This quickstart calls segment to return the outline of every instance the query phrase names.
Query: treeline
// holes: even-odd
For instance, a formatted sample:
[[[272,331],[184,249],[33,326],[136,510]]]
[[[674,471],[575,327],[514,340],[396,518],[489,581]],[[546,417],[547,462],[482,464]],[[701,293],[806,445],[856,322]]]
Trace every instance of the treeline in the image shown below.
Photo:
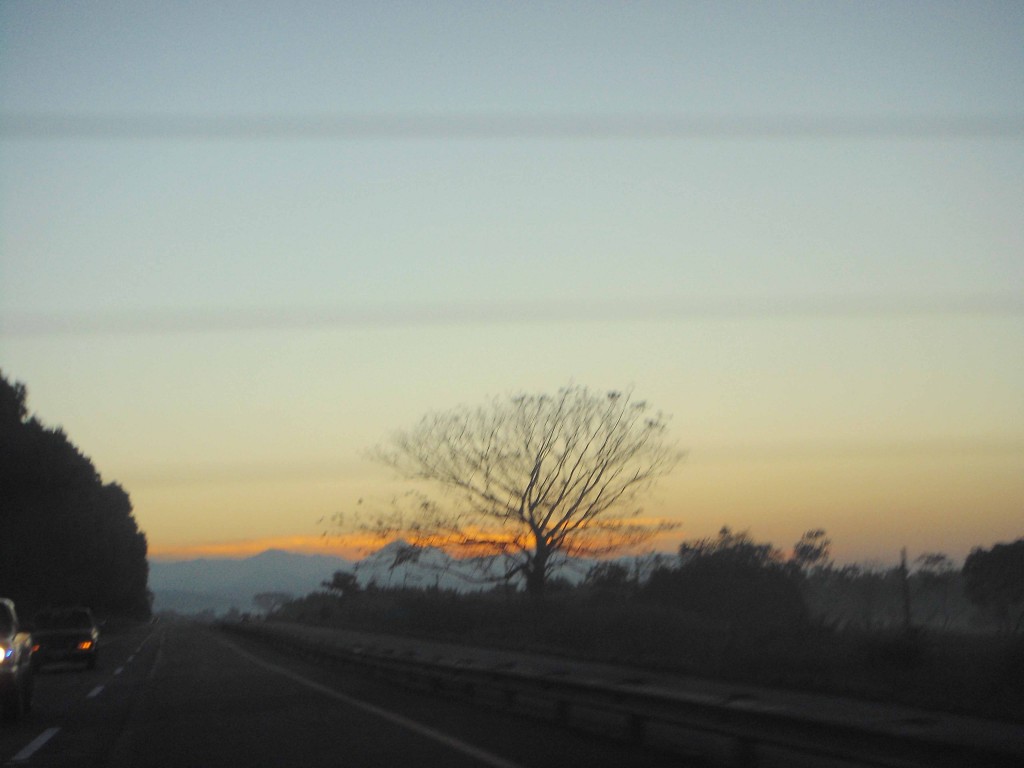
[[[26,387],[20,383],[11,383],[0,372],[0,595],[14,599],[21,614],[28,615],[47,605],[86,604],[100,615],[149,616],[147,540],[136,524],[128,494],[117,483],[104,483],[91,461],[78,450],[61,429],[48,428],[28,415]]]
[[[716,537],[682,542],[676,555],[657,554],[594,564],[579,582],[556,576],[548,583],[548,594],[557,604],[569,601],[592,607],[626,604],[657,606],[705,624],[750,633],[793,630],[802,632],[809,627],[834,631],[898,633],[915,631],[1020,634],[1024,628],[1024,538],[987,549],[975,548],[959,570],[944,553],[928,552],[910,561],[904,551],[901,563],[892,566],[836,565],[831,558],[831,542],[823,529],[806,532],[788,554],[768,542],[757,542],[750,534],[723,527]],[[335,601],[351,613],[360,601],[365,607],[402,591],[361,584],[355,575],[341,570],[323,584],[327,592],[285,605],[284,612],[296,612],[306,599],[321,604],[326,597],[329,614]],[[481,595],[450,595],[465,602],[498,602],[507,607],[513,599],[523,599],[525,610],[543,613],[543,600],[529,599],[514,586],[502,584]]]
[[[725,527],[716,537],[682,543],[677,554],[607,562],[593,566],[579,584],[555,578],[542,601],[508,586],[471,594],[440,590],[391,589],[359,584],[353,573],[338,572],[323,584],[324,590],[281,605],[268,618],[614,661],[722,679],[858,696],[1024,721],[1024,638],[1018,630],[1024,603],[1024,540],[974,551],[959,571],[945,555],[930,553],[892,567],[836,566],[830,558],[830,543],[823,530],[807,532],[790,554]]]
[[[923,629],[937,631],[992,631],[1008,634],[1024,630],[1024,539],[971,552],[960,570],[945,553],[929,552],[909,560],[904,551],[901,563],[892,566],[838,565],[831,560],[831,543],[823,529],[809,531],[797,542],[788,556],[770,543],[756,541],[746,532],[735,533],[726,526],[713,538],[684,542],[675,558],[658,562],[646,580],[617,562],[600,564],[588,573],[582,587],[610,599],[646,599],[733,624],[767,626],[797,626],[808,624],[840,630],[882,631]]]

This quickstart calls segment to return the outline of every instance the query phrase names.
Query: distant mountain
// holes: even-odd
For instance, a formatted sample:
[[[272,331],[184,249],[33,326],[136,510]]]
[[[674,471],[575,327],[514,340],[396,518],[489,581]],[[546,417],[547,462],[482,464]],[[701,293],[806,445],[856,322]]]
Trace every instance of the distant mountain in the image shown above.
[[[315,590],[337,570],[352,570],[353,563],[340,557],[291,553],[280,550],[269,550],[252,557],[243,559],[202,559],[174,562],[150,562],[149,585],[154,594],[154,611],[172,610],[182,613],[196,613],[206,610],[222,613],[234,608],[243,612],[255,610],[253,596],[263,592],[285,592],[298,597]]]
[[[421,589],[437,587],[444,590],[473,591],[492,588],[501,574],[500,564],[496,559],[482,563],[460,560],[452,557],[439,548],[414,546],[402,540],[396,540],[354,564],[352,570],[361,586],[375,585],[384,588],[391,587]]]
[[[498,557],[469,560],[454,558],[439,548],[414,546],[402,540],[396,540],[354,564],[352,571],[356,574],[358,582],[364,587],[373,584],[383,588],[436,588],[466,592],[491,589],[503,580],[506,567],[502,558]],[[573,584],[578,584],[597,561],[593,559],[571,559],[554,567],[550,573],[551,578],[561,578]],[[515,576],[509,582],[521,586],[522,577]]]
[[[151,562],[149,583],[155,597],[154,610],[189,614],[210,611],[220,614],[236,609],[242,612],[256,611],[252,597],[263,592],[283,592],[299,597],[317,590],[338,570],[354,573],[361,586],[376,585],[382,588],[436,588],[466,592],[490,589],[501,580],[504,570],[500,558],[471,562],[454,558],[439,548],[414,546],[398,539],[355,563],[339,557],[297,554],[272,549],[245,560],[205,559],[176,562]],[[579,583],[597,560],[574,559],[551,572],[552,578],[562,578],[574,584]],[[625,557],[615,561],[645,579],[659,560]]]

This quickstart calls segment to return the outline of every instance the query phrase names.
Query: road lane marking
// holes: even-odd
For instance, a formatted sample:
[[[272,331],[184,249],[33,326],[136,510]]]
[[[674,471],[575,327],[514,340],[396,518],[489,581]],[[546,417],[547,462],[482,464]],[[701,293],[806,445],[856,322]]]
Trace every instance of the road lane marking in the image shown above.
[[[453,749],[494,768],[522,768],[518,764],[473,746],[450,735],[400,715],[355,698],[324,685],[310,680],[285,668],[267,662],[249,653],[225,638],[219,637],[220,641],[251,662],[331,698],[373,715]]]
[[[156,674],[163,661],[163,657],[165,638],[165,633],[161,632],[159,636],[157,650],[151,667],[147,676],[148,681],[155,679]]]
[[[140,702],[147,702],[151,693],[147,687],[137,694],[140,698],[132,705],[132,710],[129,714],[108,752],[108,757],[105,765],[118,768],[132,765],[130,754],[138,739],[138,734],[137,730],[140,716]],[[135,659],[148,644],[155,639],[157,645],[156,650],[149,662],[150,666],[146,675],[147,684],[155,679],[158,668],[162,665],[164,653],[165,633],[162,627],[159,631],[151,630],[139,647],[136,653],[131,656],[129,660]]]
[[[102,684],[97,686],[91,691],[87,695],[86,699],[92,699],[98,696],[104,690],[105,686]]]
[[[120,675],[124,670],[124,666],[122,666],[115,669],[113,674],[116,676]]]
[[[29,759],[54,736],[60,731],[60,727],[51,727],[42,732],[38,737],[31,742],[19,752],[11,758],[11,762],[23,762]]]

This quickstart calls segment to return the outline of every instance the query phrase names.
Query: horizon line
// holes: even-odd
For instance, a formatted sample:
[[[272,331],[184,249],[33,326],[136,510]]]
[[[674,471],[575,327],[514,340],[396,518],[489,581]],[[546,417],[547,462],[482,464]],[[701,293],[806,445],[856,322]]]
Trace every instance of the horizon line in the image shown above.
[[[291,555],[304,556],[323,555],[337,557],[353,565],[400,539],[401,535],[388,538],[377,537],[378,546],[370,546],[367,542],[371,537],[364,534],[340,534],[325,536],[287,536],[227,541],[204,544],[151,547],[146,559],[151,563],[169,564],[207,560],[227,560],[242,561],[273,551],[281,551]],[[833,566],[893,567],[899,563],[898,547],[887,558],[877,555],[833,559]],[[620,557],[655,555],[673,557],[678,553],[679,545],[677,541],[669,550],[653,548],[639,552],[626,551],[595,558],[599,560],[613,560]],[[959,567],[966,555],[943,552]],[[362,540],[362,544],[338,544],[339,539]],[[974,544],[972,548],[994,546],[995,542],[988,544]],[[791,548],[781,547],[783,554],[790,554]],[[679,534],[675,533],[671,538],[676,539]],[[918,554],[928,554],[923,550]]]

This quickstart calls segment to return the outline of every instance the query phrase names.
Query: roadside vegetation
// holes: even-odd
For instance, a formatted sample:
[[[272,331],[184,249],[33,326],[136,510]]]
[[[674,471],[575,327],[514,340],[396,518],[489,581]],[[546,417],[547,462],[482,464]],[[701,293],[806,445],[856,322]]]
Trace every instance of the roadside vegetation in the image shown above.
[[[61,429],[47,427],[28,413],[26,386],[10,382],[0,374],[0,595],[13,599],[24,617],[46,606],[79,605],[91,607],[97,614],[144,618],[150,614],[146,536],[137,527],[129,495],[118,483],[105,483],[90,459],[84,456]]]
[[[553,577],[542,599],[508,586],[474,594],[440,590],[385,589],[360,585],[351,573],[337,572],[322,590],[279,606],[269,619],[437,639],[600,660],[710,678],[852,696],[1001,719],[1024,721],[1024,642],[1020,569],[1024,566],[1024,539],[988,550],[975,550],[960,571],[943,554],[931,553],[894,567],[836,566],[829,558],[829,542],[823,531],[809,531],[787,556],[774,546],[724,528],[716,538],[684,542],[676,556],[601,562],[577,585]]]

